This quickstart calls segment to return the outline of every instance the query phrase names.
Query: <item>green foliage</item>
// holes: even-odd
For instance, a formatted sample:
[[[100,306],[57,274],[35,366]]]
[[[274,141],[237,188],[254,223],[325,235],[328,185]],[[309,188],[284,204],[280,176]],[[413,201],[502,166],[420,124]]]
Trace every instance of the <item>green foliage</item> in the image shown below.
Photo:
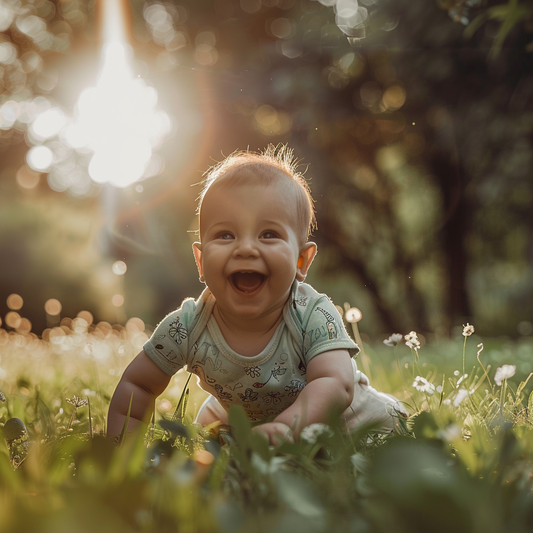
[[[254,530],[280,532],[389,532],[443,531],[474,532],[529,531],[533,522],[533,394],[529,377],[522,371],[519,354],[530,362],[533,352],[533,344],[526,355],[522,344],[504,348],[501,342],[487,341],[487,350],[470,346],[478,340],[470,336],[454,343],[440,341],[418,346],[413,333],[408,337],[415,348],[392,346],[365,345],[375,386],[396,393],[411,409],[412,415],[394,435],[348,434],[332,423],[327,430],[273,447],[255,432],[241,409],[231,408],[228,426],[209,431],[191,423],[191,412],[203,401],[197,385],[180,375],[177,386],[166,391],[147,431],[131,434],[119,445],[104,436],[105,412],[114,381],[91,378],[87,371],[95,362],[78,354],[77,365],[47,375],[38,368],[19,367],[17,358],[3,347],[2,365],[6,373],[0,386],[4,400],[0,405],[0,419],[4,438],[0,443],[0,530],[108,532],[245,532]],[[512,361],[517,364],[516,375],[495,373],[491,367]],[[101,377],[118,363],[114,358],[99,361]],[[42,363],[64,362],[52,348]],[[91,393],[92,402],[78,396],[80,390]],[[456,371],[463,363],[463,352],[468,376]]]
[[[470,22],[469,7],[478,7],[482,4],[480,0],[439,0],[439,5],[446,10],[455,21],[467,25],[465,32],[466,38],[471,38],[479,28],[489,21],[495,21],[498,25],[494,41],[490,50],[489,57],[494,60],[500,53],[509,34],[518,27],[526,33],[531,33],[533,29],[533,5],[529,1],[511,0],[497,2],[479,9],[477,14]],[[533,51],[533,40],[526,45],[527,52]]]

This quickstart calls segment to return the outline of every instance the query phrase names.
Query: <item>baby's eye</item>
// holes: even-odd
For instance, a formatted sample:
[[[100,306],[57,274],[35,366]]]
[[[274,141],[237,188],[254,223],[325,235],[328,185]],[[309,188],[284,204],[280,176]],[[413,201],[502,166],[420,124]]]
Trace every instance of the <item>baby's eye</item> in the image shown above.
[[[218,240],[219,239],[225,240],[229,240],[233,238],[233,235],[229,232],[222,232],[217,235]]]
[[[277,234],[275,232],[271,231],[266,231],[260,236],[263,238],[268,239],[272,239],[277,238]]]

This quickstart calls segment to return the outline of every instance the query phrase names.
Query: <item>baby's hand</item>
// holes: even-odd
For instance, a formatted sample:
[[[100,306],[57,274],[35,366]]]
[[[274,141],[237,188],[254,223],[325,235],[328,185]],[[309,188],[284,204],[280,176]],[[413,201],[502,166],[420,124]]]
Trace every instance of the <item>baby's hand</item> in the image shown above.
[[[280,422],[270,422],[254,427],[253,431],[257,434],[261,435],[267,439],[271,445],[276,445],[285,442],[294,443],[294,438],[290,427]]]

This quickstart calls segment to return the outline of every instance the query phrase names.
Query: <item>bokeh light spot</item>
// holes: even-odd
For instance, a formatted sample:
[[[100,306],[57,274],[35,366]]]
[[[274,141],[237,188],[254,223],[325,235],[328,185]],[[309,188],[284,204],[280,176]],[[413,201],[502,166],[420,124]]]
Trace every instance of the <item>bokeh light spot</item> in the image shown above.
[[[17,328],[17,332],[23,335],[28,335],[31,331],[32,325],[29,319],[25,318],[21,318],[20,322]]]
[[[359,189],[364,190],[370,190],[375,185],[377,177],[375,172],[371,168],[364,166],[360,166],[362,167],[358,167],[353,176],[353,182]]]
[[[113,273],[117,275],[123,275],[125,274],[127,270],[127,266],[125,262],[120,260],[113,263],[112,268]]]
[[[396,110],[400,108],[404,105],[406,98],[406,93],[402,86],[394,85],[387,88],[384,93],[382,99],[383,104],[386,109],[390,111]]]
[[[217,62],[218,58],[218,51],[213,47],[207,44],[201,44],[196,47],[194,54],[195,61],[204,66],[212,66]]]
[[[59,300],[55,299],[56,298],[52,298],[48,300],[47,300],[44,306],[45,310],[46,313],[51,316],[56,316],[60,314],[62,309],[62,305]]]
[[[14,10],[10,8],[10,6],[6,3],[0,3],[0,33],[8,29],[14,20],[15,14]]]
[[[17,57],[17,51],[15,47],[9,42],[2,42],[0,45],[0,63],[5,65],[9,65],[15,61]]]
[[[18,170],[16,174],[16,181],[19,186],[24,189],[33,189],[39,184],[40,178],[41,173],[32,169],[27,165],[23,164]]]
[[[18,312],[12,311],[11,311],[6,314],[5,318],[5,322],[7,326],[11,328],[16,329],[20,326],[22,319]]]
[[[39,141],[45,140],[58,134],[62,130],[66,123],[67,118],[62,110],[56,107],[56,108],[47,109],[36,117],[31,126],[30,133]]]
[[[112,304],[116,307],[120,307],[123,306],[124,302],[124,297],[120,294],[115,294],[112,298],[111,300]]]
[[[210,31],[201,31],[196,35],[195,40],[195,46],[199,46],[203,44],[207,45],[211,47],[215,47],[216,43],[216,37],[214,33]]]
[[[77,315],[77,317],[81,318],[86,321],[87,324],[90,325],[93,323],[94,319],[93,314],[86,310],[82,310],[84,311],[80,311]]]
[[[381,96],[381,90],[380,86],[375,82],[371,81],[363,84],[360,89],[360,94],[362,103],[367,107],[371,107],[378,102]]]
[[[286,18],[281,17],[276,19],[272,21],[270,28],[272,34],[276,37],[280,39],[284,39],[289,37],[292,33],[292,25],[290,20]]]
[[[27,16],[18,18],[16,23],[18,30],[32,38],[37,42],[40,34],[46,30],[46,22],[40,18],[34,15],[29,15]]]
[[[27,162],[30,168],[34,170],[41,171],[45,172],[45,171],[49,170],[53,162],[54,156],[52,151],[48,147],[44,146],[34,146],[27,152],[26,157]]]
[[[274,125],[277,119],[277,112],[272,106],[268,105],[262,105],[256,110],[255,114],[255,118],[258,123],[262,126],[266,128],[270,127]]]
[[[254,116],[256,129],[266,135],[279,135],[285,133],[291,129],[293,123],[291,117],[286,112],[278,111],[273,107],[269,105],[260,105],[255,111]]]
[[[240,0],[240,3],[241,9],[247,13],[254,13],[260,10],[261,6],[261,0]]]
[[[23,305],[23,299],[20,295],[16,294],[11,294],[7,299],[7,305],[11,310],[15,310],[16,311],[21,309]]]
[[[86,333],[89,325],[87,321],[83,318],[79,316],[72,320],[72,328],[75,333],[80,334]]]
[[[517,330],[519,334],[524,336],[528,336],[533,334],[533,324],[529,321],[522,321],[517,325]]]
[[[0,108],[0,129],[10,129],[15,123],[19,116],[19,104],[13,100],[9,100],[3,104]]]
[[[125,325],[127,331],[132,332],[143,332],[145,329],[145,324],[143,320],[137,317],[132,317],[127,321],[126,326]]]
[[[161,399],[158,403],[158,410],[162,412],[168,412],[172,409],[172,405],[170,401],[167,399]]]

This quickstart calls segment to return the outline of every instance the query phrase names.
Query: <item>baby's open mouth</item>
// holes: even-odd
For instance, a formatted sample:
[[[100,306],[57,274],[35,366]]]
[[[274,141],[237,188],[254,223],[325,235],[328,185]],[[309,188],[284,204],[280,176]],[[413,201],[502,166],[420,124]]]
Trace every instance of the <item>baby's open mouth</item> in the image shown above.
[[[230,278],[232,285],[239,291],[246,293],[251,293],[255,291],[261,287],[265,279],[265,275],[257,272],[244,271],[242,272],[237,272],[231,275]]]

